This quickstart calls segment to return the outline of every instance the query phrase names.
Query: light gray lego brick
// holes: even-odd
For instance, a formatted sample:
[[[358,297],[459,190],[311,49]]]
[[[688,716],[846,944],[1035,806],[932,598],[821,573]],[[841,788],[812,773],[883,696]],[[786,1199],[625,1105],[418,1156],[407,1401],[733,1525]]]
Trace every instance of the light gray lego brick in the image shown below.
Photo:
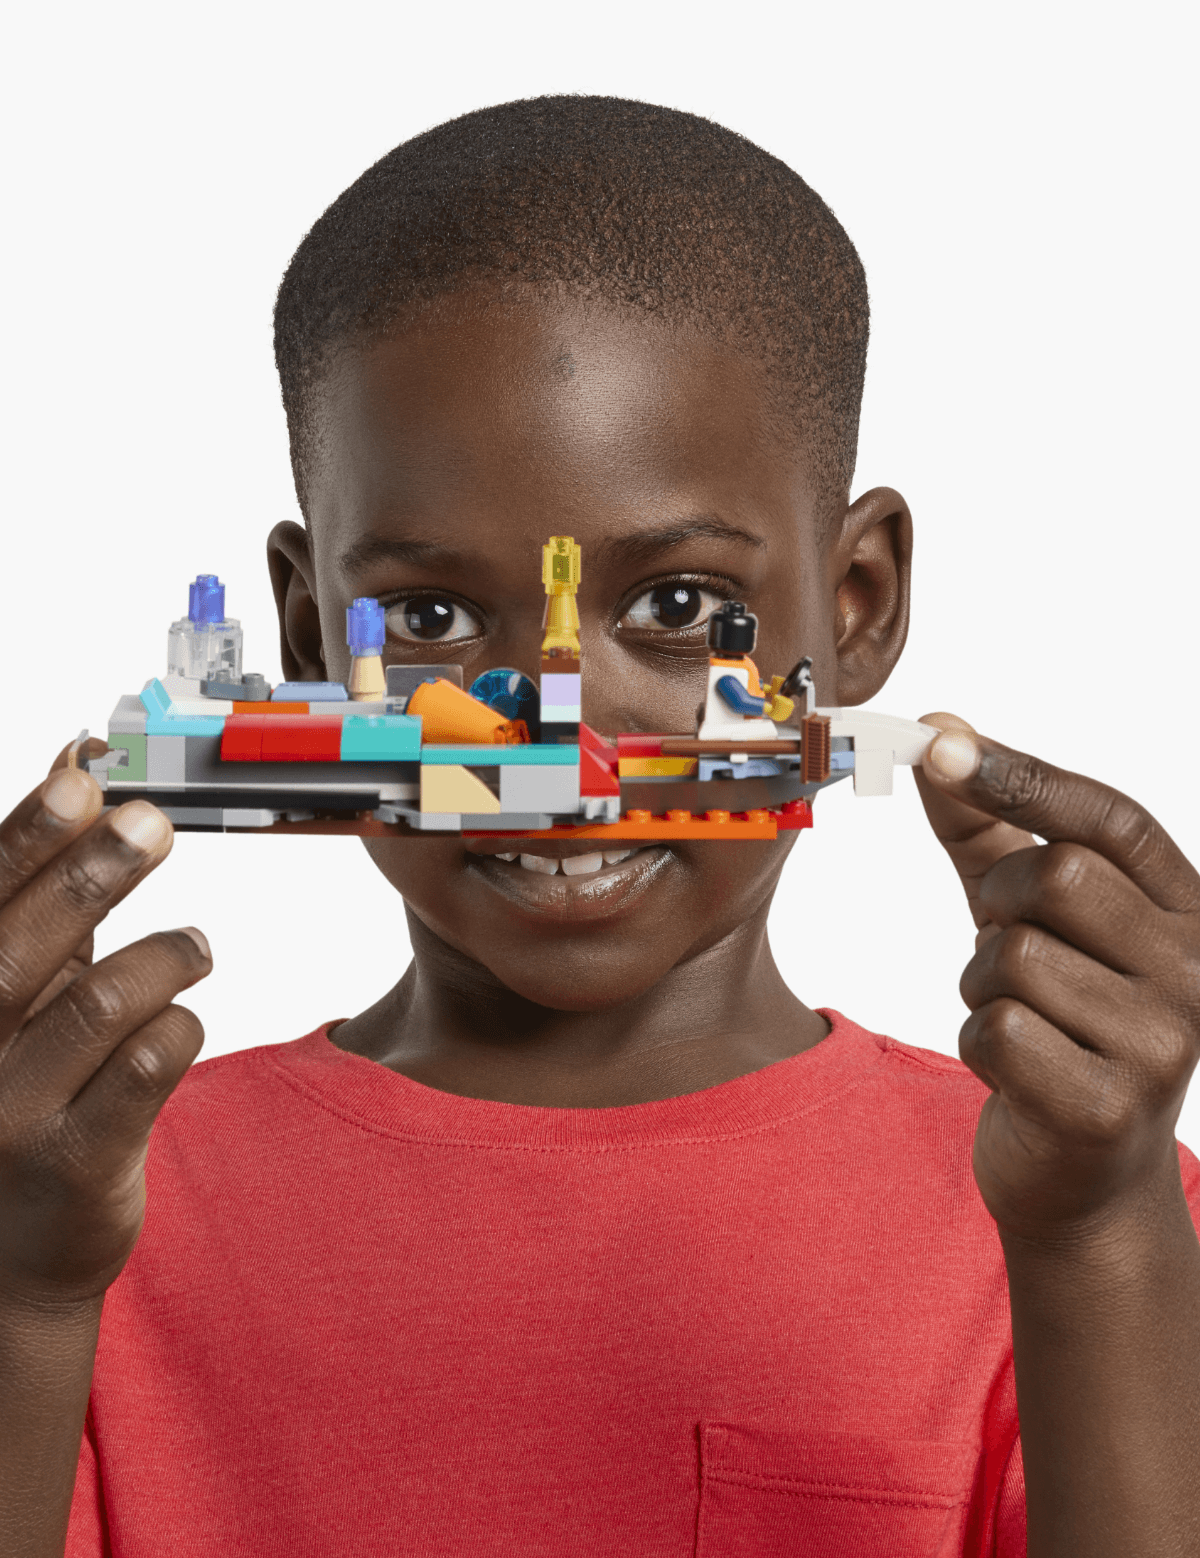
[[[855,749],[854,788],[857,796],[890,796],[893,792],[893,753],[891,749],[879,750],[859,750]]]
[[[188,738],[180,736],[148,736],[147,741],[147,786],[184,786],[186,779],[186,762],[185,745]]]
[[[543,813],[503,813],[499,814],[462,814],[462,826],[464,830],[487,832],[501,832],[517,830],[533,830],[549,828],[553,824],[550,815]]]
[[[217,814],[225,827],[262,828],[271,826],[276,819],[277,814],[273,810],[257,808],[225,808]]]
[[[200,827],[221,827],[223,823],[223,811],[217,808],[180,807],[167,806],[159,808],[172,824],[177,826],[190,825]]]
[[[410,665],[389,665],[385,672],[387,693],[389,697],[408,697],[420,683],[431,678],[443,678],[461,689],[463,685],[463,674],[461,665],[451,664]]]
[[[522,812],[570,813],[579,810],[579,769],[575,766],[529,764],[502,766],[500,772],[500,800],[503,813]]]
[[[423,831],[459,831],[462,824],[462,814],[425,812],[414,815],[409,819],[412,827]]]
[[[120,699],[108,722],[108,730],[110,734],[141,734],[145,732],[147,716],[146,709],[137,695],[124,695]]]

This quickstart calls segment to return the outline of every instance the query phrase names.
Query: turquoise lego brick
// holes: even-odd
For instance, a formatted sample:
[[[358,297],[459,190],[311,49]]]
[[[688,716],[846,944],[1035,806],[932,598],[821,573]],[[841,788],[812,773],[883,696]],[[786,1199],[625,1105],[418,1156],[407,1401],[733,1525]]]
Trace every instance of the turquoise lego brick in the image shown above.
[[[341,762],[392,760],[417,761],[421,755],[421,718],[403,715],[359,716],[349,715],[342,720],[340,755]]]
[[[172,701],[159,680],[154,678],[140,696],[141,701],[147,712],[146,736],[220,735],[224,725],[224,716],[171,716]]]
[[[545,765],[552,766],[579,766],[579,749],[577,745],[528,743],[516,745],[424,745],[419,755],[423,764],[479,766]]]

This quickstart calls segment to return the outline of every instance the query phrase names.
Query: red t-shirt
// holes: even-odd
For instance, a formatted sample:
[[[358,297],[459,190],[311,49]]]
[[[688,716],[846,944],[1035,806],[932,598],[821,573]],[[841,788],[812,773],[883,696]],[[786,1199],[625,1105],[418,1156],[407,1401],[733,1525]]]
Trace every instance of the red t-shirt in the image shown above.
[[[165,1109],[151,1141],[147,1223],[132,1258],[107,1298],[67,1549],[69,1558],[361,1558],[365,1555],[651,1558],[855,1558],[1024,1553],[1024,1507],[1004,1269],[996,1232],[971,1179],[971,1142],[985,1088],[958,1062],[875,1036],[831,1012],[832,1033],[812,1050],[700,1093],[621,1109],[546,1109],[472,1100],[436,1091],[331,1045],[323,1028],[295,1043],[238,1052],[194,1067]],[[1185,1187],[1197,1204],[1200,1170],[1184,1153]]]

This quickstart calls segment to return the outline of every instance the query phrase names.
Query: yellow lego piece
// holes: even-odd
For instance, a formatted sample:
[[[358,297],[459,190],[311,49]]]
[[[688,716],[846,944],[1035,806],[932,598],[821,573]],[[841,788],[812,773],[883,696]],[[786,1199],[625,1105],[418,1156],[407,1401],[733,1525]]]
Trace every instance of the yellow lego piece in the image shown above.
[[[684,777],[694,775],[699,767],[697,758],[652,756],[646,757],[623,757],[618,758],[618,770],[620,778],[649,777]]]
[[[557,653],[578,657],[580,652],[578,611],[575,598],[581,577],[581,547],[570,537],[555,536],[543,548],[543,581],[548,598],[544,618],[543,657]]]
[[[475,775],[462,765],[432,765],[422,765],[420,779],[420,808],[422,812],[498,814],[501,809],[499,798]]]

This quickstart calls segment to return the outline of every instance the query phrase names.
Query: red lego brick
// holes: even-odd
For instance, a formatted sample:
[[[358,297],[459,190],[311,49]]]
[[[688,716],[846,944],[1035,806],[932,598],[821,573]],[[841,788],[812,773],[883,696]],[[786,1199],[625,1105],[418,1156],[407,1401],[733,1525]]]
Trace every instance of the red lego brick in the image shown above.
[[[262,715],[234,714],[225,717],[221,742],[221,757],[223,761],[261,761],[262,736],[266,720]]]
[[[618,753],[620,757],[657,757],[662,755],[661,744],[664,738],[662,734],[620,734],[617,739]]]
[[[340,758],[342,723],[341,716],[271,716],[263,718],[262,761],[321,762],[338,762]]]
[[[796,831],[813,827],[813,814],[810,804],[804,800],[796,800],[785,803],[779,812],[775,813],[778,831]]]
[[[615,771],[616,749],[613,749],[614,766],[611,768],[581,743],[580,752],[580,795],[587,797],[617,796],[620,792],[620,781]]]

